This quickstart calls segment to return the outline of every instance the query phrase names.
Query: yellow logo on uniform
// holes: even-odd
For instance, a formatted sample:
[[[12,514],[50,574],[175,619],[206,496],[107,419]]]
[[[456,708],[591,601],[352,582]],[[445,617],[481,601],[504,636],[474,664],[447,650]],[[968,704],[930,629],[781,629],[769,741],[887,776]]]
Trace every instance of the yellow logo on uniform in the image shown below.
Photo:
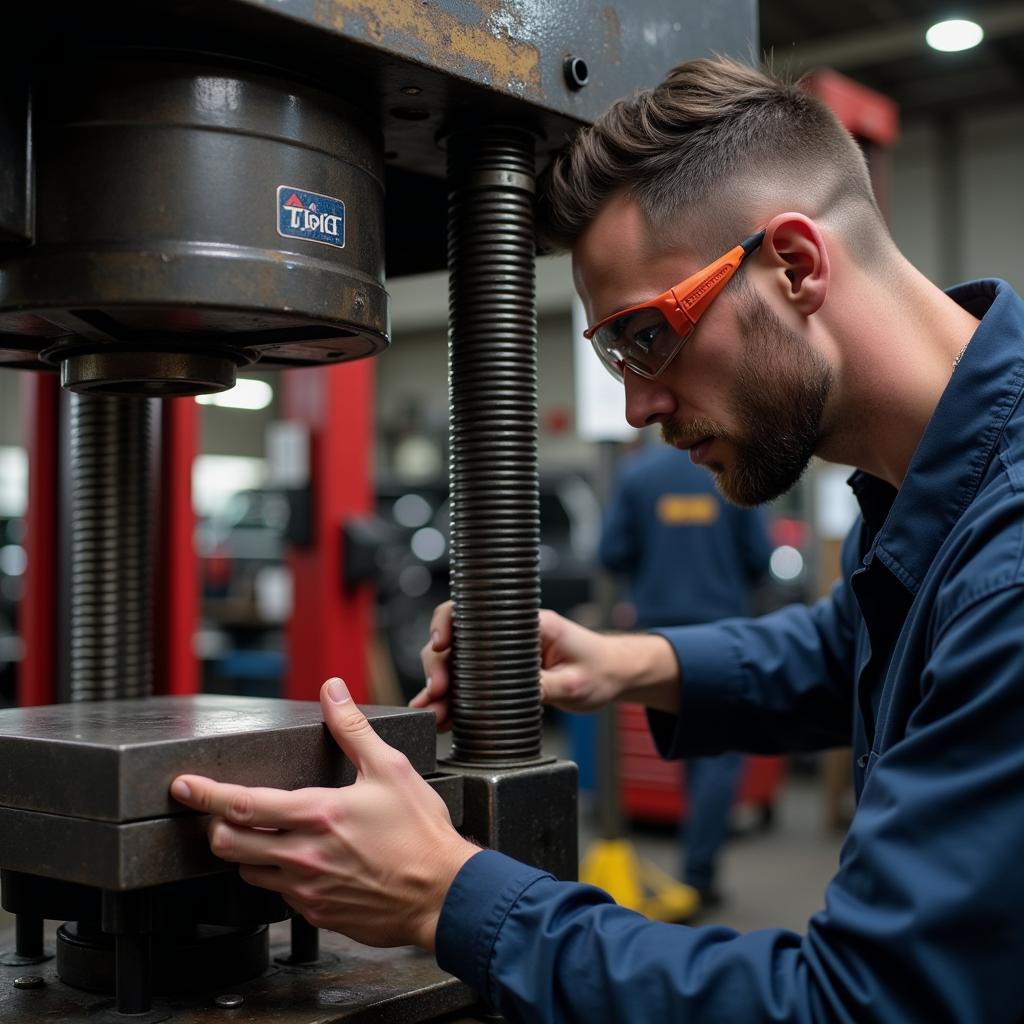
[[[670,525],[704,525],[712,523],[719,517],[720,505],[714,495],[706,494],[687,495],[681,494],[665,494],[659,500],[657,506],[657,515],[660,522]]]

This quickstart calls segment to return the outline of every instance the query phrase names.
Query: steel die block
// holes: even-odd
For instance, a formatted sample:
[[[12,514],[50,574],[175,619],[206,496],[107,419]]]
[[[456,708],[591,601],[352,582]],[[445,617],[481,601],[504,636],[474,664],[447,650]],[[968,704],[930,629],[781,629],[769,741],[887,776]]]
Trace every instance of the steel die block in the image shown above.
[[[494,849],[530,865],[544,869],[563,880],[576,880],[578,871],[578,770],[574,763],[559,759],[533,765],[513,768],[469,768],[458,766],[464,785],[464,808],[461,832],[484,847]],[[444,769],[455,769],[454,765],[441,762]]]
[[[169,795],[168,787],[175,776],[184,772],[209,776],[225,782],[286,789],[344,785],[354,780],[355,772],[324,726],[318,702],[207,695],[53,705],[0,710],[0,806],[107,822],[121,823],[190,813]],[[363,708],[379,736],[405,753],[418,773],[427,775],[436,769],[435,721],[431,713],[403,708],[368,706]]]

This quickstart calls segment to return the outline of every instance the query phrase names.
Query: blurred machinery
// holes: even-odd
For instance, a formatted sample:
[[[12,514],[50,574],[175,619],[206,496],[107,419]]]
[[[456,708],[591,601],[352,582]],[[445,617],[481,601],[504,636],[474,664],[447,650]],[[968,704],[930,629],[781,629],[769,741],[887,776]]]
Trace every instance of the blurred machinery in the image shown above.
[[[321,503],[353,472],[344,455],[367,448],[365,432],[345,429],[345,412],[366,407],[365,377],[327,367],[382,352],[389,340],[385,275],[450,268],[451,582],[457,605],[452,760],[437,768],[426,713],[371,709],[374,724],[441,790],[461,828],[479,841],[569,877],[576,871],[575,767],[542,758],[537,686],[538,520],[532,194],[538,161],[616,98],[656,79],[675,62],[714,50],[746,54],[757,35],[753,0],[699,6],[663,0],[629,4],[346,0],[41,1],[5,9],[0,99],[0,365],[59,374],[61,393],[43,374],[32,378],[23,704],[63,702],[0,712],[0,854],[4,907],[16,915],[16,929],[0,940],[0,1021],[208,1021],[243,1007],[247,1021],[425,1020],[470,1006],[473,994],[409,951],[372,955],[292,919],[291,934],[272,939],[267,925],[287,919],[288,907],[245,885],[208,855],[201,822],[167,800],[167,783],[179,770],[208,770],[227,780],[268,785],[344,784],[351,770],[329,745],[309,703],[188,695],[195,676],[188,644],[194,601],[179,570],[187,550],[188,411],[174,399],[229,387],[241,366],[322,367],[294,377],[289,413],[315,427],[309,469]],[[359,624],[367,595],[342,593],[335,522],[314,508],[293,618],[328,634]],[[44,921],[59,921],[55,957]]]

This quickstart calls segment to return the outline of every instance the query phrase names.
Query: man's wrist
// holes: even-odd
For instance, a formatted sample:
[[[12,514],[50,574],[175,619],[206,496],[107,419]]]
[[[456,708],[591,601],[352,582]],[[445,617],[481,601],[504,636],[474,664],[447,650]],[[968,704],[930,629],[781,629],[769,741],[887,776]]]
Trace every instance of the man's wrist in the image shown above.
[[[624,702],[639,703],[651,708],[675,714],[679,712],[679,665],[673,648],[667,639],[657,634],[637,634],[617,638],[621,643],[618,653],[618,692],[615,699]]]
[[[449,891],[459,872],[468,860],[481,851],[481,847],[457,834],[442,860],[443,866],[439,873],[438,883],[420,925],[415,944],[431,953],[435,952],[437,926]]]

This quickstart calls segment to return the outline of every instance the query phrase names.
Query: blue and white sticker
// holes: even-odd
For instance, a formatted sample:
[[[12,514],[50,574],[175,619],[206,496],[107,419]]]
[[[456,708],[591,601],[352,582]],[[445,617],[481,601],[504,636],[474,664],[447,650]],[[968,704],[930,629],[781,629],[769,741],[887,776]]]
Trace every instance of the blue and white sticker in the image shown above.
[[[345,247],[345,205],[343,200],[283,185],[277,188],[278,233],[285,237],[292,237],[339,247]]]

